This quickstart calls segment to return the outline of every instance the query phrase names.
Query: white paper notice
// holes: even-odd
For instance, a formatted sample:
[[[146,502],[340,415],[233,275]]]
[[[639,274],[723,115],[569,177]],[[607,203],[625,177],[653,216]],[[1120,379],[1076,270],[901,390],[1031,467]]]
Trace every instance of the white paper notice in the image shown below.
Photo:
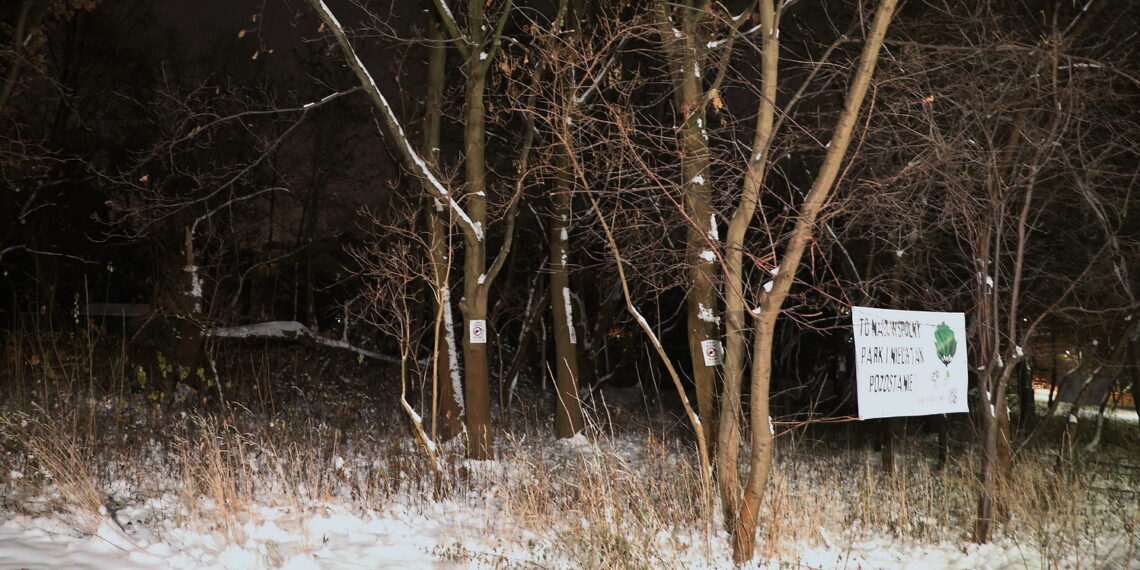
[[[715,340],[703,340],[701,343],[703,359],[706,367],[713,367],[720,363],[720,355],[719,342]]]
[[[469,342],[472,344],[485,344],[487,336],[486,320],[471,320],[469,323]]]
[[[862,419],[967,412],[967,384],[966,331],[964,314],[880,309],[853,306],[852,312],[859,414]]]

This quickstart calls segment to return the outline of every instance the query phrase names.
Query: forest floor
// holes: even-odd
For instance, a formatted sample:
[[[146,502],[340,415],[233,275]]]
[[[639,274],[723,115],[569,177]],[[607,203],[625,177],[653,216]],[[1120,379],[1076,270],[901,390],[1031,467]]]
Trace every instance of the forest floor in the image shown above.
[[[649,403],[594,408],[588,432],[566,441],[552,438],[546,405],[514,406],[511,415],[500,418],[495,461],[466,461],[460,440],[442,445],[437,472],[411,436],[392,387],[352,373],[353,366],[273,358],[272,373],[254,360],[240,388],[230,379],[197,391],[182,389],[182,401],[170,404],[138,385],[96,390],[25,378],[27,398],[0,406],[0,568],[728,568],[731,558],[718,510],[703,497],[692,441],[683,423]],[[1072,469],[1064,475],[1053,471],[1060,423],[1020,457],[1005,496],[1009,513],[987,545],[969,541],[977,495],[978,451],[969,441],[953,442],[950,462],[937,466],[936,437],[912,421],[902,438],[894,471],[882,470],[871,427],[858,423],[793,428],[781,434],[762,515],[756,568],[1140,568],[1140,431],[1135,412],[1117,410],[1107,421],[1095,450],[1083,450],[1093,430],[1087,421]],[[538,389],[520,400],[545,403]]]

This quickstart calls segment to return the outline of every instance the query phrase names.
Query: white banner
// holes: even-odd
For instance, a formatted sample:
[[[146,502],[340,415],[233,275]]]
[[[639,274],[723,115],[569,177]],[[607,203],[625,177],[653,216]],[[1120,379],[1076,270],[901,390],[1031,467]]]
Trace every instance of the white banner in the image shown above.
[[[967,412],[967,385],[966,332],[964,313],[952,313],[892,310],[861,307],[852,307],[859,415],[862,419]]]

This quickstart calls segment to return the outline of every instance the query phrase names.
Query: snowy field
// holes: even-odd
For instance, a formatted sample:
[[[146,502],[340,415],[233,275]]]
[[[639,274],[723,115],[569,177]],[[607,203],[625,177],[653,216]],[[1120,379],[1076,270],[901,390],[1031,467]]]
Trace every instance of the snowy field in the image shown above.
[[[378,469],[383,459],[359,453],[350,461],[337,457],[327,466],[332,496],[306,498],[303,490],[256,492],[248,503],[220,510],[209,496],[187,497],[179,480],[125,468],[147,481],[116,479],[96,491],[107,496],[94,513],[65,502],[58,487],[45,481],[40,495],[20,497],[16,509],[10,504],[0,528],[0,568],[581,568],[585,567],[722,568],[731,566],[725,538],[712,520],[674,521],[658,518],[652,505],[628,505],[626,516],[641,517],[623,537],[623,513],[603,511],[622,506],[616,497],[593,497],[600,503],[560,516],[526,506],[528,485],[576,485],[579,476],[557,481],[558,472],[587,471],[586,479],[604,475],[611,464],[616,477],[655,477],[663,466],[686,469],[677,455],[658,446],[648,458],[645,442],[626,437],[593,444],[582,436],[575,440],[502,450],[503,460],[461,464],[470,479],[465,490],[434,501],[428,492],[408,483],[383,498],[361,499],[357,472]],[[1087,486],[1130,485],[1130,498],[1081,493],[1089,504],[1065,507],[1058,515],[1076,515],[1082,520],[1013,521],[992,544],[976,545],[964,540],[969,501],[965,488],[947,488],[963,497],[934,497],[926,514],[915,504],[912,520],[900,521],[899,513],[857,514],[858,504],[832,505],[854,524],[842,527],[826,513],[773,516],[796,529],[769,529],[786,535],[768,556],[755,562],[756,568],[1103,568],[1140,567],[1137,555],[1136,473],[1130,479],[1088,482]],[[875,472],[873,455],[852,453],[850,458],[782,458],[770,495],[791,508],[810,504],[812,496],[837,503],[871,501],[867,508],[897,508],[897,503],[875,504],[874,484],[885,486],[889,496],[899,491]],[[921,494],[938,485],[938,475],[911,473]],[[6,488],[10,494],[30,475],[9,469]],[[952,504],[961,509],[952,520],[932,519]],[[1063,535],[1052,550],[1047,543],[1052,534]],[[599,517],[610,527],[591,531]],[[854,465],[854,475],[838,475]],[[526,481],[537,473],[544,481]],[[546,465],[533,464],[539,455]]]
[[[245,540],[234,542],[216,534],[176,527],[161,499],[153,499],[119,511],[118,519],[134,517],[147,522],[124,527],[108,519],[93,533],[82,532],[54,517],[11,517],[0,526],[0,567],[101,569],[118,568],[285,568],[290,569],[345,568],[579,568],[572,558],[546,556],[533,541],[537,536],[511,524],[503,524],[491,505],[447,501],[428,506],[395,505],[381,512],[352,510],[337,504],[312,505],[299,512],[289,508],[255,507],[241,530]],[[754,568],[1053,568],[1035,549],[1008,538],[984,545],[961,543],[923,543],[884,536],[838,544],[835,537],[820,533],[821,544],[807,542],[799,547],[799,556],[759,561]],[[704,544],[706,539],[664,534],[660,537],[660,558],[644,567],[699,568],[731,568],[723,536]],[[1123,558],[1096,560],[1089,558],[1070,567],[1124,567]]]
[[[299,398],[313,407],[294,414],[285,406],[273,417],[236,407],[230,413],[165,415],[142,395],[73,402],[56,410],[0,411],[0,568],[729,568],[730,554],[716,507],[703,502],[691,443],[680,423],[645,421],[646,410],[600,409],[588,435],[556,442],[538,415],[499,434],[496,461],[474,462],[464,459],[458,441],[441,448],[441,470],[435,474],[409,434],[403,416],[362,403],[351,420],[339,420],[311,395]],[[939,469],[934,435],[914,425],[901,443],[897,471],[885,474],[863,423],[793,431],[778,440],[776,462],[763,511],[757,568],[1140,568],[1140,458],[1135,411],[1114,410],[1097,451],[1081,457],[1072,477],[1055,476],[1053,434],[1017,464],[1010,492],[1010,515],[989,545],[969,542],[976,497],[977,452],[969,441],[954,442],[951,463]],[[1086,422],[1083,442],[1091,438],[1093,422]]]

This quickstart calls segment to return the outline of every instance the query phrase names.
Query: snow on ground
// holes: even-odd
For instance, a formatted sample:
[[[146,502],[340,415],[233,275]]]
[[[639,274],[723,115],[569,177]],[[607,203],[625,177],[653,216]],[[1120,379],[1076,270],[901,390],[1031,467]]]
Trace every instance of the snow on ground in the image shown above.
[[[473,517],[451,505],[442,505],[438,513],[402,512],[351,514],[334,504],[311,509],[320,512],[301,515],[278,508],[262,507],[241,529],[246,539],[238,544],[226,544],[224,538],[171,525],[137,525],[124,529],[108,519],[93,535],[78,532],[55,519],[17,517],[0,524],[0,567],[51,568],[294,568],[372,568],[463,567],[458,564],[439,560],[439,545],[462,541],[462,537],[474,531],[463,527]]]
[[[962,569],[1037,568],[1042,567],[1036,560],[1026,558],[1026,552],[1015,543],[1007,539],[984,545],[968,544],[927,544],[901,543],[886,538],[852,543],[849,549],[824,548],[808,547],[799,562],[802,568],[865,568],[898,569]]]
[[[589,466],[616,479],[632,474],[649,484],[688,461],[673,448],[647,444],[646,438],[626,434],[609,437],[501,442],[497,461],[460,461],[460,468],[473,483],[437,501],[408,486],[388,496],[360,500],[349,490],[316,500],[297,499],[305,493],[261,493],[233,519],[201,517],[217,510],[205,496],[188,506],[180,481],[158,470],[121,477],[152,477],[148,484],[125,484],[121,478],[102,490],[112,511],[86,518],[43,509],[0,510],[0,568],[148,569],[153,568],[221,569],[276,568],[558,568],[611,567],[608,559],[577,555],[578,543],[558,536],[565,528],[588,534],[598,522],[575,515],[530,521],[507,496],[533,477],[546,477],[541,485],[566,485],[555,480],[560,470]],[[785,532],[792,538],[746,568],[783,568],[968,569],[981,568],[1140,567],[1137,539],[1136,479],[1099,484],[1123,488],[1123,498],[1099,511],[1117,517],[1108,522],[1087,521],[1093,538],[1061,553],[1041,551],[1041,537],[1001,534],[990,544],[976,545],[966,540],[963,520],[935,520],[928,516],[920,524],[941,529],[920,540],[903,530],[854,525],[836,528],[832,519]],[[781,492],[795,509],[811,509],[810,494],[820,495],[818,504],[856,503],[874,496],[873,453],[857,449],[838,456],[824,451],[814,459],[788,455],[779,458],[770,493]],[[654,557],[640,562],[650,568],[731,568],[728,541],[719,524],[638,522],[653,527],[647,538],[628,535],[628,541]],[[328,471],[342,470],[342,463],[363,474],[386,453],[382,450],[340,458]],[[0,500],[26,474],[5,468],[0,471]],[[48,487],[44,497],[9,498],[0,504],[47,505],[58,499]],[[594,489],[565,488],[565,492],[606,492],[605,479]],[[619,513],[610,513],[612,528],[623,529]],[[936,475],[926,471],[926,481],[937,483]],[[835,490],[835,477],[848,488]]]
[[[1140,419],[1135,408],[1130,405],[1107,406],[1105,413],[1106,419],[1133,424],[1140,423]],[[1049,389],[1034,389],[1035,400],[1038,406],[1038,413],[1043,414],[1046,409],[1049,398]],[[1095,420],[1099,409],[1095,406],[1084,406],[1079,411],[1079,415],[1082,420]],[[1067,413],[1072,404],[1067,402],[1062,402],[1056,413],[1060,414]]]
[[[497,545],[502,536],[489,536],[489,513],[444,503],[433,512],[394,511],[385,513],[354,514],[332,504],[319,508],[320,513],[302,516],[271,508],[262,508],[255,519],[245,525],[246,542],[228,546],[216,536],[176,528],[124,530],[109,520],[92,535],[81,534],[56,519],[16,517],[0,524],[0,567],[97,569],[204,568],[244,569],[253,568],[315,569],[322,568],[451,568],[519,566],[533,567],[534,552],[522,540],[509,550]],[[1006,538],[991,544],[906,544],[885,538],[858,542],[843,547],[805,546],[796,565],[801,568],[962,569],[991,568],[1044,568],[1034,554]],[[717,546],[713,557],[676,555],[675,568],[730,568],[727,550]],[[782,568],[793,560],[756,561],[754,568]],[[568,567],[564,561],[550,561],[549,567]],[[475,560],[459,560],[464,553],[476,553]]]
[[[493,487],[488,493],[434,502],[401,496],[379,511],[333,502],[296,507],[280,506],[253,506],[245,523],[227,533],[219,529],[196,529],[182,523],[172,497],[143,500],[106,516],[94,533],[85,533],[53,516],[14,516],[0,523],[0,568],[215,568],[226,569],[271,568],[400,568],[581,567],[563,556],[553,555],[542,537],[524,529],[501,509]],[[885,535],[851,541],[819,529],[818,540],[792,546],[798,556],[756,561],[754,568],[918,568],[1043,568],[1047,566],[1034,549],[1004,537],[984,546],[955,541],[927,544]],[[694,528],[692,537],[663,532],[658,538],[662,562],[673,568],[731,568],[723,532],[709,540]],[[470,462],[486,475],[520,475],[510,461]],[[563,444],[564,452],[593,452],[593,444],[580,437]]]
[[[97,569],[116,568],[221,568],[228,569],[269,568],[303,569],[314,568],[446,568],[534,566],[533,560],[542,555],[527,543],[528,533],[511,528],[501,528],[492,511],[444,501],[428,511],[397,508],[384,512],[355,513],[337,505],[321,505],[304,514],[262,506],[242,529],[247,538],[239,544],[229,544],[216,534],[196,532],[167,523],[122,527],[108,519],[92,534],[82,533],[54,518],[14,517],[0,524],[0,567]],[[805,545],[795,565],[806,568],[1043,568],[1035,555],[1007,539],[984,545],[902,543],[886,538],[843,545]],[[718,536],[712,552],[672,553],[673,568],[730,568],[727,550]],[[772,560],[755,562],[755,568],[782,568],[792,560]],[[566,560],[546,560],[537,567],[572,567]],[[503,540],[512,534],[517,535],[509,543]]]

